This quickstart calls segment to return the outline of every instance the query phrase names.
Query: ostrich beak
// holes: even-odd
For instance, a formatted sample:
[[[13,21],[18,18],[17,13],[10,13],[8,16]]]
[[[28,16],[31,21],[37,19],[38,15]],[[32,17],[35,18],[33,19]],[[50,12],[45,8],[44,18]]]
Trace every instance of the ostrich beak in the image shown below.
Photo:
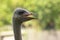
[[[23,16],[23,17],[21,21],[23,22],[28,21],[33,19],[37,19],[31,14],[26,14],[24,15]]]
[[[35,19],[35,18],[32,13],[26,13],[25,12],[24,17],[29,18]]]

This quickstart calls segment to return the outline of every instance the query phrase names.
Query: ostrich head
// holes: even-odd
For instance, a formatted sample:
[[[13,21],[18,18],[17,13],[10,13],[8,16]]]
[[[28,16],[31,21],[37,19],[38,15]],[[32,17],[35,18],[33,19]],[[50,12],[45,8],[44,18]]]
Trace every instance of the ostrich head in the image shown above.
[[[33,17],[30,17],[31,14],[33,16],[32,13],[26,10],[21,8],[17,8],[14,13],[15,13],[13,17],[15,19],[19,21],[19,22],[23,22],[28,21],[32,19],[36,19]]]

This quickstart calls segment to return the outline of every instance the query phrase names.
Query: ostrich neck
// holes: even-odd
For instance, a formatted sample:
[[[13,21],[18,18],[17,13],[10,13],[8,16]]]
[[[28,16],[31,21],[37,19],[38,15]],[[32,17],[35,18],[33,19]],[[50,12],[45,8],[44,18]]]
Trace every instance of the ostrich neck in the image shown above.
[[[28,21],[32,19],[35,19],[33,18],[27,17],[29,18],[23,18],[21,19],[23,20],[19,19],[20,20],[13,18],[13,27],[15,40],[22,40],[21,31],[21,26],[22,22]]]
[[[17,20],[13,19],[13,26],[14,34],[15,40],[22,40],[21,33],[21,22],[20,22]]]

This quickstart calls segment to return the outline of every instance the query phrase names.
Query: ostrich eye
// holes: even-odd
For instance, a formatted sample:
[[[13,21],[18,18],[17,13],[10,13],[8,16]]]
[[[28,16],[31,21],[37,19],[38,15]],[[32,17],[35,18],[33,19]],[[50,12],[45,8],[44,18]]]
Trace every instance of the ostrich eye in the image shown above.
[[[24,11],[19,11],[18,14],[20,15],[22,15],[26,12]]]
[[[21,15],[25,12],[18,12],[18,15]]]

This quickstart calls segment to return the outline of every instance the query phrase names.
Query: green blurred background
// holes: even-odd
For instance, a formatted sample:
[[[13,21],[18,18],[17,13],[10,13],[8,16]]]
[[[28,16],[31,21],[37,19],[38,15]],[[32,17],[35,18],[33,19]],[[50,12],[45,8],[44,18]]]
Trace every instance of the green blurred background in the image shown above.
[[[20,7],[20,8],[24,8],[32,12],[36,18],[38,18],[41,25],[43,26],[47,23],[45,22],[48,22],[50,18],[53,18],[55,22],[57,30],[58,29],[60,29],[60,0],[0,0],[0,27],[2,27],[6,25],[11,25],[12,23],[12,17],[14,9]]]

